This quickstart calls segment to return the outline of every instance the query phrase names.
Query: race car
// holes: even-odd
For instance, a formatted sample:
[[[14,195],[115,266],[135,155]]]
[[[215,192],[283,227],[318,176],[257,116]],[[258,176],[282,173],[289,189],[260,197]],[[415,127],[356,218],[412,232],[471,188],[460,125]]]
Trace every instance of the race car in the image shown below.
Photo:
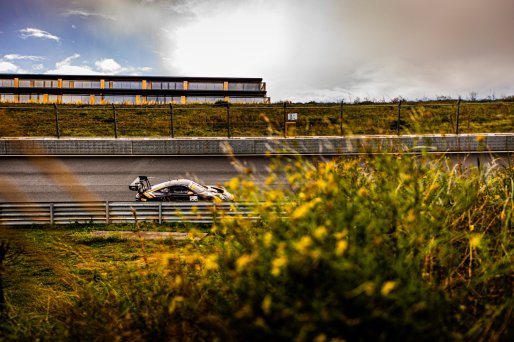
[[[232,201],[234,197],[225,188],[217,186],[202,185],[188,179],[178,179],[165,182],[152,186],[147,176],[138,176],[129,186],[129,190],[136,191],[135,201],[187,201],[191,202],[204,201],[212,201],[216,199],[224,201]]]

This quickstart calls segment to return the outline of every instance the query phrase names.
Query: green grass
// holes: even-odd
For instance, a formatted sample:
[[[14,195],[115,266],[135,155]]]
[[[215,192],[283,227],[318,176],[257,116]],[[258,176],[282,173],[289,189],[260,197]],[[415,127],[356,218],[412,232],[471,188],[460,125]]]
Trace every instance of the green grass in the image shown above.
[[[371,104],[344,104],[341,122],[341,109],[339,104],[287,104],[286,113],[297,112],[299,118],[296,124],[297,135],[304,136],[327,135],[376,134],[396,134],[398,105],[394,103]],[[401,133],[439,133],[444,134],[455,133],[457,128],[456,111],[456,101],[432,101],[428,102],[410,102],[402,103],[401,116]],[[224,137],[228,135],[228,117],[226,107],[213,105],[175,105],[173,113],[173,137]],[[61,137],[114,137],[115,123],[113,108],[108,106],[62,105],[59,109],[59,126]],[[2,137],[19,136],[27,136],[32,137],[56,135],[56,124],[54,108],[48,105],[8,105],[4,104],[0,109],[0,133]],[[459,133],[513,132],[514,128],[514,102],[508,101],[473,102],[461,102],[459,120]],[[282,104],[272,105],[230,105],[230,136],[282,136],[284,128],[284,108]],[[116,109],[117,133],[119,137],[172,137],[170,109],[168,106],[125,106]]]
[[[13,253],[7,260],[3,274],[7,303],[0,327],[5,339],[101,340],[333,340],[512,340],[514,316],[514,243],[512,218],[514,203],[514,169],[467,169],[425,156],[416,159],[397,155],[384,155],[371,158],[335,161],[314,165],[301,159],[277,161],[263,187],[257,187],[249,175],[233,179],[226,185],[237,195],[255,203],[260,220],[252,221],[237,217],[224,217],[210,228],[209,236],[199,241],[131,241],[118,238],[102,239],[89,237],[86,233],[95,227],[79,226],[68,228],[51,227],[2,228],[1,239],[10,239]],[[286,187],[276,174],[283,172],[287,180]],[[152,224],[138,229],[163,229]]]

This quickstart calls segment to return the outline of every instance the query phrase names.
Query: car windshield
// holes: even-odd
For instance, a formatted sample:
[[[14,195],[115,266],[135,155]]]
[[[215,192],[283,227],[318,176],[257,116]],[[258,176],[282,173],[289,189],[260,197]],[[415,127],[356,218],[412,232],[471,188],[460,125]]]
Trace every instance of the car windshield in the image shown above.
[[[189,183],[189,188],[192,190],[199,192],[203,192],[208,190],[207,189],[206,187],[195,182],[191,181],[190,185]]]

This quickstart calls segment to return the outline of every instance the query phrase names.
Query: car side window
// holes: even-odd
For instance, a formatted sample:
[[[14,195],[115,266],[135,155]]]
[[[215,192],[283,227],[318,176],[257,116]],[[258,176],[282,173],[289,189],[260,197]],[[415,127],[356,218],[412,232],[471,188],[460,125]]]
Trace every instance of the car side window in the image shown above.
[[[190,191],[187,187],[181,186],[173,186],[169,188],[171,193],[174,194],[186,194]]]

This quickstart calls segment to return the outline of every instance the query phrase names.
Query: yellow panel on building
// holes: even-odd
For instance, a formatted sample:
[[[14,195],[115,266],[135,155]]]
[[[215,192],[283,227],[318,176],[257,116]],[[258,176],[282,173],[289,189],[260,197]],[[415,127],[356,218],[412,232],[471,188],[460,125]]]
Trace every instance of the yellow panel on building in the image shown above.
[[[189,82],[187,81],[183,81],[183,88],[184,90],[188,90],[188,88]]]
[[[186,104],[186,96],[181,96],[181,104]]]
[[[48,94],[43,94],[43,103],[46,104],[48,103],[48,98],[49,98]]]
[[[142,89],[147,89],[147,81],[146,80],[142,80]]]
[[[100,81],[100,87],[101,89],[105,89],[105,81],[106,80],[102,79]]]
[[[228,83],[226,80],[223,84],[223,89],[224,91],[228,91]]]
[[[141,103],[141,97],[140,95],[136,95],[136,105],[140,105]]]
[[[90,99],[89,103],[90,105],[94,105],[95,103],[95,95],[90,95]]]
[[[17,88],[19,87],[19,78],[14,78],[14,87]]]

